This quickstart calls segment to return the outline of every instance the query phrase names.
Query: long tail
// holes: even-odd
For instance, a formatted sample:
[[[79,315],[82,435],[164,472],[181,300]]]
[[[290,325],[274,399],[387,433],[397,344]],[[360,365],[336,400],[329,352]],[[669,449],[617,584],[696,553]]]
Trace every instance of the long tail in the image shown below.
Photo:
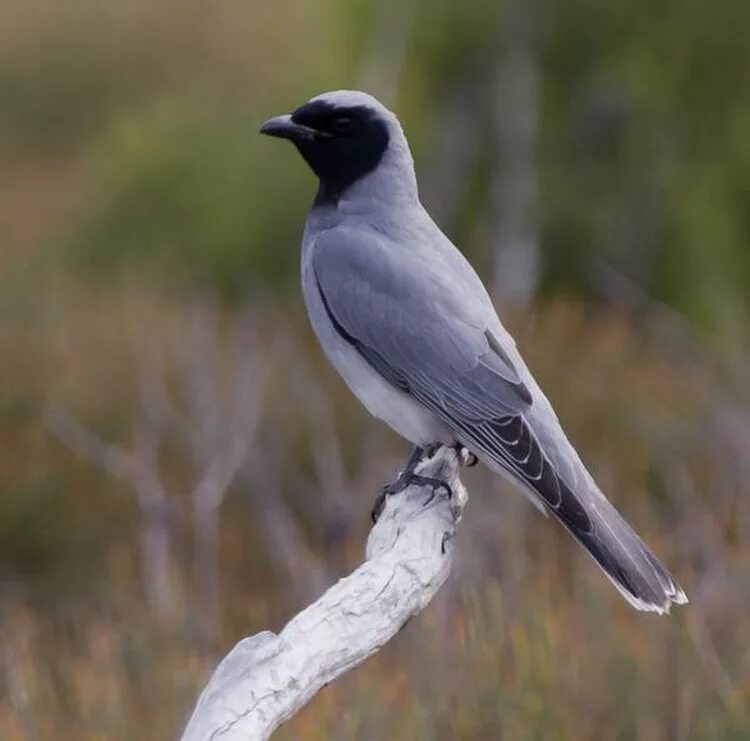
[[[561,488],[568,489],[563,495],[560,508],[548,508],[565,526],[602,569],[617,589],[632,606],[639,610],[667,614],[672,604],[684,604],[689,601],[684,591],[661,562],[607,499],[603,495],[587,503],[585,514],[590,524],[583,527],[580,515],[582,509],[579,499],[561,482]]]
[[[592,479],[584,485],[584,491],[573,491],[557,473],[555,468],[541,449],[535,436],[520,416],[461,426],[464,443],[494,469],[517,483],[541,508],[557,517],[602,569],[625,599],[636,609],[664,614],[668,613],[672,604],[688,603],[687,595],[654,554],[598,489]]]

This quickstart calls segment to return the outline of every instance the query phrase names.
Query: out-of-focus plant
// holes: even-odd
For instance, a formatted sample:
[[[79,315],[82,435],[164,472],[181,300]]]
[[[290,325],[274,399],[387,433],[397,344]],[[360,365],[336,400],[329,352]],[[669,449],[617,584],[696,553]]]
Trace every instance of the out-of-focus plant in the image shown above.
[[[140,270],[155,269],[159,275],[187,286],[218,287],[228,296],[244,300],[260,291],[266,294],[288,283],[290,276],[298,273],[301,221],[289,218],[289,213],[303,213],[314,190],[310,181],[308,193],[294,187],[291,162],[259,141],[252,116],[221,117],[171,107],[143,113],[140,117],[118,122],[94,151],[93,177],[97,190],[92,209],[69,240],[67,249],[78,261],[102,275],[124,265]]]

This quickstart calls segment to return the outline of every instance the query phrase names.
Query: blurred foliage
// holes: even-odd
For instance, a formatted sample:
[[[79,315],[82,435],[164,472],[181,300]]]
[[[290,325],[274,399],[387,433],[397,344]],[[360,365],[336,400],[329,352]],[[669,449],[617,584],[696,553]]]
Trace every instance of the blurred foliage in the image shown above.
[[[0,739],[164,738],[174,735],[218,655],[244,634],[280,625],[305,601],[297,586],[316,560],[331,580],[360,561],[371,498],[399,463],[405,447],[358,406],[314,346],[296,290],[299,238],[315,183],[292,148],[257,136],[259,123],[323,90],[371,84],[400,114],[412,143],[428,207],[488,276],[498,56],[513,5],[476,2],[222,2],[4,0],[0,7],[0,651]],[[535,1],[533,16],[540,89],[537,159],[543,280],[537,307],[508,322],[571,437],[605,489],[685,584],[692,605],[661,621],[633,614],[568,538],[485,472],[466,473],[473,499],[463,523],[457,574],[430,609],[365,666],[326,690],[279,734],[279,738],[749,739],[750,659],[746,640],[750,607],[750,522],[747,509],[750,451],[748,315],[750,298],[750,4],[744,1]],[[222,508],[219,547],[221,621],[215,636],[202,635],[195,622],[202,603],[194,590],[188,484],[197,467],[188,450],[172,440],[161,452],[159,472],[175,494],[170,580],[179,614],[166,624],[147,604],[141,549],[144,523],[131,487],[73,455],[40,421],[51,401],[67,408],[104,440],[129,446],[142,420],[143,364],[153,347],[172,350],[167,388],[179,387],[191,317],[220,313],[220,347],[243,306],[250,307],[258,333],[246,341],[267,366],[258,453],[266,461],[281,457],[273,482],[237,481]],[[257,496],[277,497],[292,515],[308,557],[297,574],[283,567],[265,538]],[[220,387],[231,379],[232,351],[213,355]],[[465,157],[451,182],[434,178],[445,158]],[[333,470],[338,482],[327,491],[322,482]]]
[[[461,527],[456,573],[434,604],[373,660],[327,689],[279,733],[279,738],[495,738],[584,739],[745,738],[750,731],[750,655],[745,640],[750,602],[750,518],[743,507],[749,470],[748,404],[714,363],[684,345],[678,332],[654,319],[639,325],[614,312],[590,313],[574,302],[558,301],[514,326],[519,344],[603,486],[683,582],[692,604],[665,619],[633,613],[566,534],[485,470],[466,472],[472,499]],[[38,738],[164,738],[178,729],[218,655],[242,635],[279,626],[306,601],[291,585],[309,577],[309,562],[295,562],[293,574],[281,568],[265,537],[251,481],[243,479],[232,489],[221,519],[221,621],[218,634],[206,643],[193,624],[201,606],[192,590],[189,519],[178,517],[173,583],[181,609],[167,625],[150,611],[142,592],[138,510],[127,486],[72,455],[34,421],[2,416],[0,470],[0,557],[5,577],[0,599],[6,688],[18,690],[0,698],[0,737],[26,739],[29,726]],[[406,450],[384,427],[370,420],[320,357],[295,301],[256,317],[261,332],[251,350],[267,363],[257,454],[270,465],[280,455],[277,483],[261,496],[278,497],[298,516],[306,543],[332,579],[360,562],[371,500]],[[7,364],[10,387],[30,406],[39,396],[65,400],[103,439],[126,445],[140,414],[135,397],[144,344],[179,350],[194,312],[208,308],[126,282],[109,302],[105,291],[82,295],[79,284],[58,284],[42,301],[55,340],[40,342],[33,325],[16,333],[15,360],[34,352],[47,380],[28,385],[21,362]],[[194,461],[181,449],[166,446],[160,470],[182,509]],[[342,470],[315,467],[340,445]],[[232,353],[221,353],[222,378],[234,373]],[[320,404],[333,414],[333,430],[321,426]],[[326,491],[325,475],[341,481],[341,492]]]
[[[107,273],[126,259],[135,269],[158,269],[162,274],[197,282],[203,289],[219,285],[229,296],[245,299],[262,287],[271,291],[297,269],[298,255],[286,247],[298,237],[299,227],[287,214],[304,212],[307,204],[298,191],[284,186],[283,171],[291,178],[291,168],[279,164],[274,151],[261,145],[246,119],[227,121],[179,109],[144,113],[139,120],[122,121],[96,148],[95,178],[99,187],[93,216],[72,239],[68,247],[79,262]]]
[[[36,14],[27,14],[16,0],[5,4],[0,22],[0,97],[6,101],[0,123],[11,160],[53,149],[85,164],[86,172],[66,228],[43,241],[51,251],[67,250],[98,266],[134,263],[157,267],[171,284],[177,274],[190,283],[210,284],[238,299],[246,286],[270,280],[275,285],[295,274],[294,248],[313,181],[290,149],[258,138],[255,127],[269,114],[288,109],[321,90],[358,84],[357,69],[375,63],[389,71],[389,34],[378,34],[380,6],[363,1],[318,5],[296,0],[277,12],[258,4],[228,3],[219,13],[191,0],[174,16],[168,3],[98,4],[83,0],[62,4],[39,0]],[[596,3],[586,0],[557,4],[537,0],[534,18],[535,47],[542,81],[538,151],[541,190],[538,206],[545,290],[601,294],[596,269],[610,265],[645,292],[667,302],[707,327],[737,325],[747,313],[750,290],[750,147],[746,134],[750,120],[750,5],[736,0],[718,2]],[[407,55],[394,69],[401,81],[397,102],[423,171],[439,154],[447,104],[457,90],[467,91],[463,102],[488,153],[493,149],[492,107],[497,50],[510,3],[462,5],[440,0],[426,8],[405,6],[402,19],[385,26],[392,37],[406,23]],[[443,224],[481,264],[489,260],[485,225],[490,205],[485,156],[475,157],[459,190],[460,209]]]
[[[745,42],[750,24],[750,6],[741,2],[722,2],[710,7],[700,2],[657,2],[639,8],[630,2],[598,4],[582,0],[573,4],[555,5],[545,19],[548,43],[543,46],[546,126],[542,128],[541,166],[549,210],[543,206],[546,253],[549,258],[547,278],[552,287],[560,280],[583,289],[591,283],[591,264],[603,259],[611,263],[651,295],[665,300],[705,326],[722,321],[742,322],[748,311],[750,255],[747,249],[750,206],[750,150],[745,132],[750,115],[750,50]]]

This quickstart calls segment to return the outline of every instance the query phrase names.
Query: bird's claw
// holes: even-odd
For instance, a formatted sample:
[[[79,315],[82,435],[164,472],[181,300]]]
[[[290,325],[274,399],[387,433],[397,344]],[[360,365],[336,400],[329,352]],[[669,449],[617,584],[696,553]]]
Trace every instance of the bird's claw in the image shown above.
[[[377,522],[384,508],[387,497],[401,492],[413,485],[430,487],[432,491],[424,506],[428,506],[433,500],[437,492],[442,489],[450,500],[453,498],[453,491],[449,484],[442,480],[437,478],[424,476],[407,471],[405,471],[394,481],[383,487],[377,497],[371,512],[371,517],[373,524]]]
[[[386,491],[388,487],[386,486],[381,490],[376,498],[375,502],[371,511],[371,519],[373,524],[377,523],[383,510],[384,509],[388,492]]]
[[[454,493],[450,485],[441,479],[416,474],[414,470],[422,460],[431,458],[443,447],[443,443],[435,443],[425,447],[415,447],[404,469],[395,480],[384,486],[378,495],[371,511],[371,517],[373,524],[377,522],[383,511],[387,497],[401,492],[412,485],[431,487],[431,493],[424,506],[431,504],[438,491],[442,490],[447,496],[449,500],[454,498]],[[456,443],[453,447],[457,454],[460,462],[469,467],[476,465],[478,458],[460,443]]]
[[[429,497],[423,506],[428,506],[434,499],[438,491],[443,490],[446,494],[449,500],[453,498],[454,493],[450,485],[446,482],[438,478],[421,476],[415,474],[412,478],[411,484],[412,483],[422,486],[430,487],[432,491]]]
[[[385,485],[378,494],[371,512],[371,518],[374,525],[377,522],[384,508],[387,497],[401,492],[407,488],[412,482],[413,473],[405,470],[393,481]]]

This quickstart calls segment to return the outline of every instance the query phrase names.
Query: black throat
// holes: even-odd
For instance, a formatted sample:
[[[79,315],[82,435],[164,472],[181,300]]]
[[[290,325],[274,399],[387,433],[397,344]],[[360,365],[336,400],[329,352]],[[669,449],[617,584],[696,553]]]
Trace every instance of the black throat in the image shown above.
[[[305,105],[292,114],[293,121],[315,129],[321,135],[311,139],[295,141],[296,147],[319,179],[319,188],[314,205],[325,205],[337,202],[348,188],[376,168],[384,155],[390,140],[387,124],[375,111],[365,106],[358,106],[342,108],[325,101],[315,101]],[[351,120],[351,129],[345,132],[336,131],[335,123],[341,116]]]

